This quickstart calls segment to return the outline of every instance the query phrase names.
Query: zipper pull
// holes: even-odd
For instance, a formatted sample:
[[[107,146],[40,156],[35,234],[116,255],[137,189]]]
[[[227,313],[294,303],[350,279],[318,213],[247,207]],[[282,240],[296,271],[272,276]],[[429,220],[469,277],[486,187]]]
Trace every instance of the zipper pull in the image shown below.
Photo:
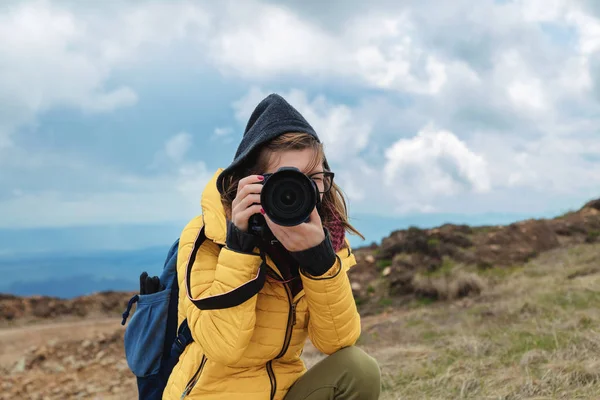
[[[180,400],[184,400],[188,393],[188,389],[186,388],[182,394],[180,398]]]
[[[195,385],[197,381],[197,379],[193,378],[188,384],[184,390],[184,391],[181,396],[180,399],[181,400],[185,399],[187,397],[191,390]]]
[[[296,324],[296,303],[293,303],[292,306],[292,326],[295,326]]]

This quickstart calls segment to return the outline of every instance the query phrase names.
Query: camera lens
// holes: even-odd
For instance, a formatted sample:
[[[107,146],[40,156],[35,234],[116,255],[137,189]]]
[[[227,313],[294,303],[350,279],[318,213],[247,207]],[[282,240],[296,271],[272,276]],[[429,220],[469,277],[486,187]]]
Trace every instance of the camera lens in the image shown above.
[[[289,190],[282,194],[281,201],[285,206],[290,206],[294,204],[295,200],[297,197],[295,192],[291,190]]]
[[[297,225],[307,220],[315,206],[318,200],[318,191],[313,181],[308,177],[295,168],[282,168],[269,177],[265,183],[261,193],[261,204],[269,217],[276,223],[283,226],[292,226]]]

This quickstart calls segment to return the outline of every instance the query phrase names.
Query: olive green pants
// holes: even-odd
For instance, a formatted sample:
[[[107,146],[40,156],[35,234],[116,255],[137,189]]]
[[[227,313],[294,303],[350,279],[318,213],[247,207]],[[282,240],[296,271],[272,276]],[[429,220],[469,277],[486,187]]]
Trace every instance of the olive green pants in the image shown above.
[[[380,392],[380,369],[376,360],[357,347],[353,346],[338,351],[322,360],[311,368],[300,378],[294,384],[287,393],[285,400],[374,400],[379,398]]]

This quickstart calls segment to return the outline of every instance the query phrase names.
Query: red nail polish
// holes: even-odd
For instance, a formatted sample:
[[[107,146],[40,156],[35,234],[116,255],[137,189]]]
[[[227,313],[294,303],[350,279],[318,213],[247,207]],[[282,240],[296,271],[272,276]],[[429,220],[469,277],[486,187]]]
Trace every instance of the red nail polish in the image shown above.
[[[264,179],[264,177],[260,175],[259,174],[258,179],[261,181],[265,180]]]
[[[264,216],[265,212],[263,208],[262,207],[260,211]]]

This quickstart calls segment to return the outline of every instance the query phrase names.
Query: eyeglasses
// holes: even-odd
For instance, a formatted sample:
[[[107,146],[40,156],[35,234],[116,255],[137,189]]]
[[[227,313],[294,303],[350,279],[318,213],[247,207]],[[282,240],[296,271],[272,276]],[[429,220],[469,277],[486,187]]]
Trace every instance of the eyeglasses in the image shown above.
[[[329,192],[329,191],[333,185],[333,179],[335,174],[330,171],[322,171],[324,172],[319,172],[308,175],[308,177],[312,179],[316,184],[318,188],[320,193],[323,194]]]

